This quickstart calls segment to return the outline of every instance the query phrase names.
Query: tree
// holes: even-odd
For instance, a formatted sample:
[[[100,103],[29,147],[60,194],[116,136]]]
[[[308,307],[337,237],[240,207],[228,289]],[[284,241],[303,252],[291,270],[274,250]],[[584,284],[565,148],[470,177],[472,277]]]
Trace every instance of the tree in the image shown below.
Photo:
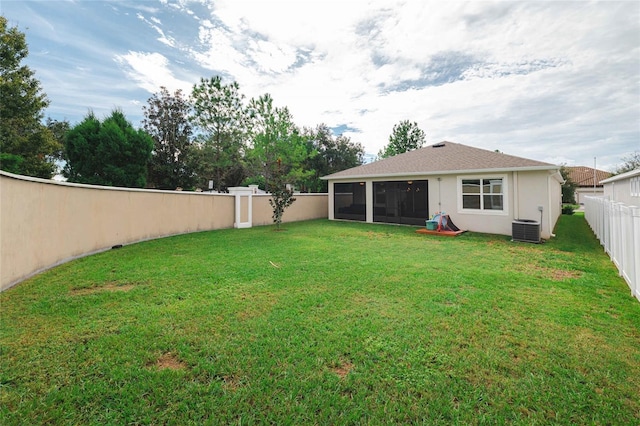
[[[219,75],[208,80],[203,78],[198,85],[194,85],[191,97],[193,105],[193,110],[190,119],[199,134],[196,140],[196,146],[200,151],[194,155],[200,185],[206,184],[208,180],[213,180],[214,189],[221,191],[242,181],[243,176],[242,159],[242,154],[245,148],[248,131],[248,120],[245,108],[242,101],[244,96],[239,93],[239,85],[235,82],[224,85]]]
[[[121,110],[114,110],[110,116],[101,123],[91,111],[82,122],[70,129],[65,140],[65,152],[67,160],[64,171],[65,176],[72,182],[111,186],[128,187],[144,187],[146,182],[147,164],[150,159],[153,146],[153,139],[143,130],[135,130],[125,117]]]
[[[561,175],[565,182],[563,183],[561,188],[562,194],[562,203],[571,204],[575,203],[575,193],[576,185],[571,179],[569,175],[569,171],[565,165],[561,165],[560,170]]]
[[[269,203],[272,207],[273,211],[272,217],[278,231],[280,228],[284,211],[297,199],[293,195],[294,193],[293,188],[287,186],[285,174],[282,168],[282,163],[281,159],[278,159],[270,179],[271,187],[271,198],[269,199]]]
[[[66,161],[64,149],[66,136],[70,128],[70,124],[69,121],[65,120],[60,121],[47,117],[45,124],[46,128],[50,131],[57,144],[58,148],[48,157],[55,163],[55,174],[60,173],[62,170]]]
[[[64,160],[64,142],[66,135],[70,129],[70,125],[69,121],[65,120],[60,121],[47,117],[45,124],[46,128],[49,130],[59,146],[58,151],[52,153],[52,157],[57,160]]]
[[[184,98],[180,89],[171,94],[166,87],[161,87],[160,92],[152,95],[148,100],[148,106],[143,107],[144,118],[142,122],[144,130],[153,138],[154,146],[149,166],[148,184],[159,189],[174,189],[178,187],[189,188],[193,186],[195,178],[194,172],[188,159],[192,145],[192,129],[189,119],[190,104],[188,99]]]
[[[309,152],[304,138],[295,124],[287,107],[273,107],[273,100],[268,93],[256,99],[252,99],[249,104],[249,113],[252,119],[251,128],[252,145],[247,154],[250,169],[254,172],[252,176],[261,175],[265,182],[265,189],[271,192],[273,185],[279,185],[279,178],[285,179],[288,184],[294,185],[299,183],[310,174],[303,169],[303,163],[309,156],[313,156],[315,152]],[[274,179],[275,174],[279,174],[278,178]]]
[[[56,169],[54,154],[60,151],[61,147],[49,129],[41,123],[44,109],[48,106],[49,102],[32,70],[20,62],[29,54],[25,36],[16,27],[8,28],[5,16],[0,16],[0,168],[13,173],[44,178],[51,178]]]
[[[425,145],[425,132],[420,129],[415,121],[412,123],[407,120],[404,120],[394,126],[391,134],[389,138],[389,144],[379,151],[378,157],[385,158],[393,156],[420,148]]]
[[[308,151],[314,151],[318,154],[306,159],[304,165],[305,169],[311,171],[311,175],[304,181],[304,189],[313,192],[328,192],[328,185],[327,181],[321,180],[321,177],[363,164],[364,148],[361,144],[351,142],[349,138],[342,135],[334,137],[330,128],[326,124],[322,124],[313,129],[305,128],[303,132],[308,145]]]
[[[273,209],[273,220],[279,230],[283,212],[296,200],[293,196],[293,185],[303,180],[308,174],[302,168],[303,162],[310,154],[304,139],[295,125],[292,116],[287,107],[279,108],[273,106],[273,100],[268,93],[256,99],[252,99],[249,104],[249,109],[252,119],[252,147],[247,154],[250,163],[264,178],[266,190],[272,194],[269,202]]]
[[[638,169],[640,169],[640,151],[636,151],[629,155],[622,158],[624,163],[618,166],[614,171],[614,175],[618,175],[627,172]]]

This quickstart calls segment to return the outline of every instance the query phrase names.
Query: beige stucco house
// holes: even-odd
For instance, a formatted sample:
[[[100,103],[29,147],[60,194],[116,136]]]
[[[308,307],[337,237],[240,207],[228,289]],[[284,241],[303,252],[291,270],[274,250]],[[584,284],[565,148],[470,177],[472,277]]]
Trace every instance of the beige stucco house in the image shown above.
[[[575,202],[581,205],[584,204],[586,196],[602,196],[604,193],[603,185],[599,182],[612,176],[612,173],[584,166],[575,166],[573,167],[566,167],[568,174],[568,179],[575,184]]]
[[[437,212],[445,212],[459,228],[477,232],[511,235],[513,220],[525,220],[540,221],[541,238],[549,238],[561,213],[561,185],[563,181],[558,166],[551,164],[446,141],[323,177],[329,184],[329,219],[406,224],[424,226],[427,218]]]
[[[640,169],[636,169],[631,171],[605,179],[599,182],[603,187],[603,195],[612,201],[625,203],[630,206],[640,207]]]

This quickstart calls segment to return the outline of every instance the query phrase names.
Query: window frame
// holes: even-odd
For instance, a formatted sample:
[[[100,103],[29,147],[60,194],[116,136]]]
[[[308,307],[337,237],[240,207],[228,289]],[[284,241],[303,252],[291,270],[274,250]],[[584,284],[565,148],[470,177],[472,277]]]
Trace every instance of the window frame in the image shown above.
[[[465,214],[494,215],[503,216],[509,215],[509,193],[508,176],[505,174],[484,174],[480,175],[465,175],[457,176],[457,201],[458,213]],[[480,182],[478,195],[480,199],[480,208],[478,209],[464,208],[463,197],[465,195],[471,195],[468,193],[463,193],[463,181],[469,180],[479,180]],[[487,195],[502,195],[502,210],[492,209],[484,209],[484,197]],[[484,180],[494,180],[497,179],[501,179],[502,183],[501,194],[486,194],[483,192],[484,188]]]
[[[640,176],[635,176],[630,179],[630,195],[633,197],[640,197]]]
[[[333,211],[333,219],[338,220],[348,220],[366,222],[367,212],[367,186],[365,181],[348,181],[346,182],[334,182],[332,185]],[[336,197],[341,194],[344,195],[350,194],[351,198],[351,204],[342,206],[336,202]],[[340,185],[348,185],[352,191],[349,192],[339,192]],[[354,202],[359,194],[364,201],[364,204]],[[350,212],[354,207],[363,208],[363,212],[356,211]],[[343,207],[346,211],[340,212],[340,211]],[[361,189],[361,193],[355,190]]]

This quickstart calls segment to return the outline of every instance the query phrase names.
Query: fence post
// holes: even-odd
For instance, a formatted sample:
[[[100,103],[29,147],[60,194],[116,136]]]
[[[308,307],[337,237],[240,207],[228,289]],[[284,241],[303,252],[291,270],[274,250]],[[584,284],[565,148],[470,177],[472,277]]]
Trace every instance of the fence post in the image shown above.
[[[640,207],[630,206],[633,227],[632,228],[632,236],[633,240],[632,245],[633,249],[631,255],[631,260],[634,265],[634,271],[632,275],[630,284],[633,296],[640,300]]]
[[[620,202],[614,202],[605,197],[587,197],[585,204],[585,217],[607,253],[623,278],[629,286],[632,295],[640,301],[640,207],[626,205]]]
[[[254,191],[252,188],[244,187],[230,187],[228,189],[230,194],[235,195],[235,213],[234,228],[252,228],[252,195]],[[242,201],[246,199],[246,204]]]
[[[634,270],[633,253],[633,237],[633,220],[631,207],[621,204],[620,205],[620,254],[619,252],[620,270],[621,274],[630,287],[633,294],[633,287],[631,277],[635,274]]]

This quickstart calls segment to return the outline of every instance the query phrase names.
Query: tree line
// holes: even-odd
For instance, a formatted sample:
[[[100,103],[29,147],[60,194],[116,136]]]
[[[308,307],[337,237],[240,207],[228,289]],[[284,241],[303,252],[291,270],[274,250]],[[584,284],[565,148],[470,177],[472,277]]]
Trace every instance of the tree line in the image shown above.
[[[280,179],[304,192],[326,192],[326,182],[321,180],[322,176],[361,164],[364,153],[362,145],[353,143],[345,136],[335,137],[329,127],[323,124],[313,128],[298,128],[288,108],[275,106],[269,93],[245,103],[237,82],[224,83],[219,75],[208,79],[202,78],[188,97],[180,89],[172,92],[164,87],[150,97],[143,109],[142,129],[134,130],[121,111],[115,110],[102,124],[91,112],[82,122],[68,130],[63,140],[65,165],[63,173],[69,181],[108,185],[192,190],[197,188],[225,192],[229,187],[254,184],[267,191]]]
[[[285,181],[303,191],[325,193],[328,184],[320,177],[362,164],[364,153],[363,146],[342,135],[336,137],[325,123],[312,128],[301,128],[296,125],[288,108],[275,106],[271,96],[266,94],[246,102],[236,82],[223,82],[220,76],[200,80],[188,95],[179,90],[172,92],[164,87],[150,97],[143,109],[142,129],[134,129],[121,110],[116,109],[102,121],[90,111],[81,122],[72,127],[68,121],[42,120],[49,101],[33,71],[21,62],[29,54],[25,36],[15,27],[9,27],[6,18],[0,14],[0,169],[22,175],[50,178],[59,171],[71,182],[106,185],[166,189],[210,189],[223,191],[232,186],[255,184],[266,190],[278,182]],[[387,145],[378,152],[379,159],[419,148],[425,144],[425,135],[415,122],[404,120],[394,126]],[[633,152],[613,173],[617,174],[640,167],[639,152]]]
[[[282,182],[308,192],[324,192],[328,187],[322,176],[362,164],[364,153],[363,146],[342,135],[336,137],[325,123],[309,129],[297,126],[288,108],[276,106],[271,96],[266,94],[246,102],[237,82],[224,82],[220,76],[200,80],[188,95],[179,90],[171,92],[163,86],[149,98],[143,109],[142,129],[135,129],[120,109],[113,110],[109,116],[101,120],[90,111],[79,124],[71,125],[68,121],[42,120],[49,101],[33,71],[20,62],[29,54],[25,36],[15,27],[9,28],[5,16],[0,17],[0,168],[17,174],[48,178],[59,172],[72,182],[114,186],[166,189],[208,189],[223,191],[232,186],[255,184],[266,190]]]

